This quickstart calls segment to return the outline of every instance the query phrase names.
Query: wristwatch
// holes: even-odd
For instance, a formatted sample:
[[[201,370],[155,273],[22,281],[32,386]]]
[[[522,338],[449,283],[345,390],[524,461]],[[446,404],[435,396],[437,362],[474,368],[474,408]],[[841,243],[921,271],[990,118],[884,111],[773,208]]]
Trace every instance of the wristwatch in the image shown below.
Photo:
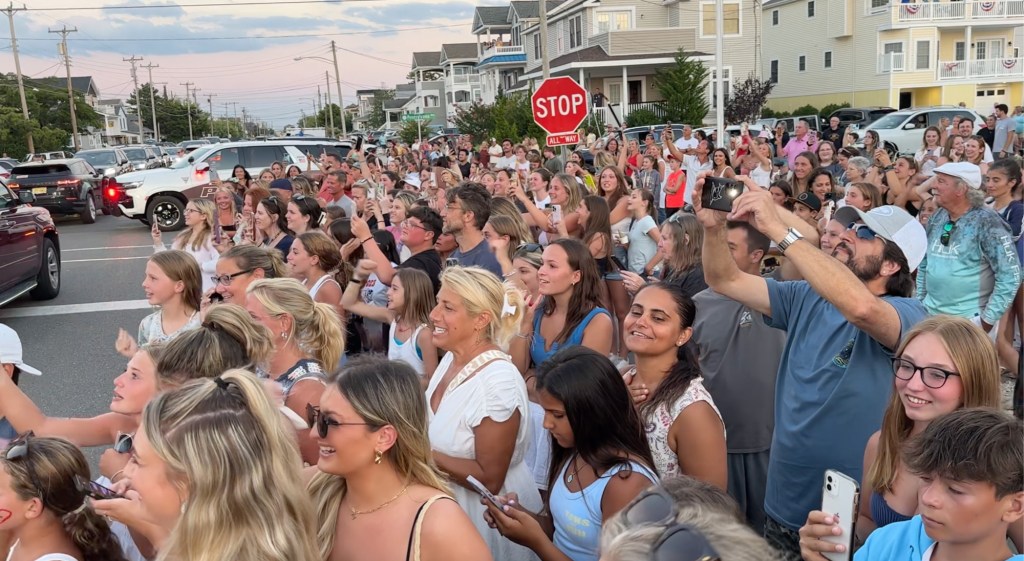
[[[792,244],[799,240],[804,239],[804,236],[799,232],[793,228],[789,228],[786,236],[777,244],[779,249],[784,253],[788,248]]]

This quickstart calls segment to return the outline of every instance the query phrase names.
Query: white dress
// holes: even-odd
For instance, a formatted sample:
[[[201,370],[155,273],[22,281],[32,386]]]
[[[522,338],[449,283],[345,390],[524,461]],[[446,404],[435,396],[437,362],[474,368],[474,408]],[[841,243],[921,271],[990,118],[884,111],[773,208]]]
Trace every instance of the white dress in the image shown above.
[[[487,417],[499,423],[508,420],[515,411],[519,411],[521,420],[511,461],[501,493],[516,492],[523,507],[533,512],[540,512],[542,502],[531,472],[524,461],[525,453],[530,441],[529,430],[528,393],[522,376],[506,354],[499,351],[487,351],[476,358],[454,378],[441,400],[436,412],[428,408],[430,442],[434,450],[453,457],[465,459],[475,459],[475,435],[473,431]],[[518,545],[503,537],[494,529],[489,528],[483,518],[485,507],[480,502],[480,496],[474,492],[453,484],[453,495],[487,543],[495,560],[506,561],[524,561],[538,559],[530,549]],[[426,391],[428,404],[454,357],[451,353],[447,353],[441,361]],[[473,368],[493,357],[500,357],[481,368]],[[466,378],[475,370],[476,374]]]

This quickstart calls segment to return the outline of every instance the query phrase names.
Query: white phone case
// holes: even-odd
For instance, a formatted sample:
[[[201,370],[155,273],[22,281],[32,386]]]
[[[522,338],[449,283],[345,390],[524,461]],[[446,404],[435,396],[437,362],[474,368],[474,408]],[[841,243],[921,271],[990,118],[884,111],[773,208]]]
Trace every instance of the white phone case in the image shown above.
[[[822,495],[822,511],[837,517],[842,531],[839,536],[827,536],[820,538],[825,541],[846,546],[846,551],[842,553],[822,553],[823,556],[831,561],[849,561],[852,557],[853,537],[859,502],[859,485],[856,480],[838,471],[829,469],[825,472]]]
[[[502,509],[502,504],[497,499],[481,482],[471,475],[466,478],[468,484],[482,496],[486,498],[500,510]]]

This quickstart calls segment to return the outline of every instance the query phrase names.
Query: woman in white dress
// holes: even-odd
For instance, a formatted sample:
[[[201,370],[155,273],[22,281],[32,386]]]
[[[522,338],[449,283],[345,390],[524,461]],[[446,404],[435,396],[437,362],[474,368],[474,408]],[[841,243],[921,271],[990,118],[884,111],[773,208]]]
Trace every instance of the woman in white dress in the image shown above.
[[[448,267],[442,275],[438,303],[430,315],[434,345],[447,351],[430,382],[427,391],[430,440],[436,464],[458,485],[452,493],[483,536],[496,560],[515,561],[535,559],[533,551],[505,540],[495,529],[489,528],[482,517],[486,509],[467,482],[469,475],[478,480],[494,494],[516,493],[522,506],[532,511],[540,511],[542,502],[532,475],[524,460],[529,439],[527,418],[528,396],[522,376],[502,349],[517,331],[524,314],[524,302],[518,290],[502,283],[491,273],[479,267]]]

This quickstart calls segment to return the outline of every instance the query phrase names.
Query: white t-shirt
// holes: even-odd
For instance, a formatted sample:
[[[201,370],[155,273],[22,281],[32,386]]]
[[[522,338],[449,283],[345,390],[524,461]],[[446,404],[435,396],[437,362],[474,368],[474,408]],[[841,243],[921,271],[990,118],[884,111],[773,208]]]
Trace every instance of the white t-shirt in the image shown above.
[[[497,170],[514,168],[516,163],[516,159],[514,155],[507,157],[503,156],[491,159],[491,164],[495,167],[493,168]]]
[[[698,174],[702,171],[713,169],[713,163],[711,158],[702,164],[696,155],[685,155],[683,161],[683,166],[686,171],[686,180],[687,188],[684,194],[684,202],[687,204],[692,204],[692,194],[693,190],[692,186],[696,185]]]
[[[699,144],[699,140],[695,136],[691,136],[690,140],[681,137],[675,140],[674,144],[678,149],[683,150],[692,149],[696,149]]]

